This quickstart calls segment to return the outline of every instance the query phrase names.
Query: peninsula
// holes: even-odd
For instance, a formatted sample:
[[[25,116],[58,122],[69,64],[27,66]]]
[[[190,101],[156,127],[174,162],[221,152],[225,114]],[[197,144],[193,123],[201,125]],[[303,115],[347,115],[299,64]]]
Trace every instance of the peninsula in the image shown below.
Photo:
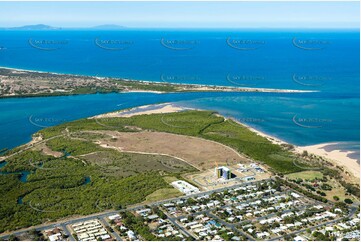
[[[115,78],[67,74],[63,74],[15,69],[0,67],[0,98],[9,97],[23,97],[46,96],[53,96],[100,93],[123,92],[154,92],[158,93],[177,92],[263,92],[286,93],[293,93],[314,92],[316,91],[281,89],[259,88],[205,85],[185,84],[174,83],[144,81]]]

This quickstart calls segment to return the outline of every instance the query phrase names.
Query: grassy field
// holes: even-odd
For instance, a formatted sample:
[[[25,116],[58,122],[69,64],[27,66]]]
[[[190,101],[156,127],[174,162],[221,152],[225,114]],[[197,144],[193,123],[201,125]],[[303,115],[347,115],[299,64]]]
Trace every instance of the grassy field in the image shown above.
[[[167,199],[183,195],[183,194],[176,189],[174,188],[162,188],[164,189],[160,189],[147,196],[146,199],[147,202],[152,202]]]
[[[323,174],[319,171],[301,171],[303,172],[299,172],[286,175],[287,178],[296,180],[297,179],[299,178],[305,180],[312,180],[316,178],[318,179],[322,179],[323,178]]]

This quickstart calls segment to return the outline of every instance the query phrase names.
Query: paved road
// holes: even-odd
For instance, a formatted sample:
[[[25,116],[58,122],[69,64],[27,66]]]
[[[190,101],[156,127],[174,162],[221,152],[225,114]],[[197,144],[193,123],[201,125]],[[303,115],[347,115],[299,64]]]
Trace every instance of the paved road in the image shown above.
[[[102,217],[97,218],[99,219],[102,224],[103,222],[103,225],[110,227],[112,226],[104,219],[104,216]],[[121,237],[114,231],[112,232],[109,231],[117,241],[122,241]]]
[[[66,225],[62,224],[61,223],[59,227],[61,227],[63,231],[64,235],[68,236],[69,240],[72,241],[76,241],[75,239],[68,228],[67,227]]]
[[[168,216],[168,218],[171,222],[173,224],[179,229],[188,237],[196,239],[199,239],[196,236],[192,235],[182,226],[178,224],[175,218]]]
[[[220,219],[216,216],[211,213],[211,212],[208,211],[206,212],[207,216],[211,217],[216,220],[223,224],[225,226],[232,229],[233,231],[237,231],[240,235],[241,234],[249,240],[252,241],[254,241],[254,239],[250,236],[237,228],[235,224],[231,224],[224,221],[225,220]]]

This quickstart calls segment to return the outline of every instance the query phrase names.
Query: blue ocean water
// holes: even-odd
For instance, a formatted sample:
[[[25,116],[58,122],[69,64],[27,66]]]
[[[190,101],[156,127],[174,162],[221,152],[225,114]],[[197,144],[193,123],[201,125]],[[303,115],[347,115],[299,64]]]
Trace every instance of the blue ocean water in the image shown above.
[[[297,145],[307,145],[328,142],[343,142],[342,149],[358,150],[360,131],[359,122],[360,113],[359,31],[349,30],[182,30],[159,29],[155,30],[126,29],[121,31],[95,31],[73,30],[49,31],[0,31],[0,66],[52,72],[100,76],[108,76],[161,82],[191,83],[196,84],[314,90],[320,92],[303,94],[230,93],[197,93],[173,94],[130,93],[126,94],[88,95],[65,97],[24,98],[1,99],[0,148],[6,147],[10,148],[28,141],[31,135],[43,126],[54,125],[59,123],[128,107],[163,102],[178,102],[182,105],[214,110],[237,119],[265,132]]]

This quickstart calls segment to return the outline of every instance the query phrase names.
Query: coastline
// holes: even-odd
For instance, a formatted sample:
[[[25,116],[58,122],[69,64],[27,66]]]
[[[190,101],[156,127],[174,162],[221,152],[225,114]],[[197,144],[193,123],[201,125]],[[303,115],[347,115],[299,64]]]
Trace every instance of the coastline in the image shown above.
[[[327,160],[339,166],[345,167],[351,174],[357,178],[360,178],[360,166],[359,161],[348,156],[352,152],[343,151],[336,148],[332,150],[326,150],[324,146],[334,145],[338,143],[332,142],[307,146],[297,146],[292,144],[295,152],[300,153],[304,151],[315,155],[324,157]],[[316,91],[300,90],[278,89],[256,88],[242,88],[221,86],[209,85],[200,85],[184,84],[174,83],[156,82],[136,80],[126,79],[120,79],[122,80],[131,82],[150,83],[161,84],[178,85],[185,89],[182,91],[191,91],[208,92],[212,91],[225,92],[265,92],[288,93],[297,93],[318,92]],[[166,104],[154,104],[159,106],[149,105],[137,107],[130,110],[124,110],[112,112],[95,116],[90,118],[113,117],[129,117],[133,115],[140,114],[165,113],[181,111],[187,109],[171,103]],[[257,134],[266,138],[276,145],[289,144],[288,142],[267,134],[235,119],[231,118],[231,119],[239,123]],[[1,66],[0,68],[11,70],[17,72],[28,73],[26,72],[43,73],[47,73],[57,75],[64,75],[95,78],[99,80],[107,79],[106,77],[88,76],[72,74],[67,74],[39,71],[28,70],[16,68],[3,67]],[[160,94],[169,92],[150,90],[142,90],[126,90],[118,92],[119,93],[143,92]],[[56,95],[45,95],[48,96],[53,96],[80,95],[78,94],[66,93],[62,94],[56,93]],[[12,95],[10,96],[2,96],[0,98],[23,97],[20,95]],[[25,97],[32,97],[45,96],[35,94],[33,95],[26,95]],[[144,109],[151,108],[148,110],[143,110],[140,112],[135,111],[143,108]],[[191,86],[193,89],[186,90],[186,88]]]
[[[135,107],[133,108],[121,110],[116,111],[98,115],[91,117],[88,118],[90,119],[107,118],[122,117],[129,117],[137,115],[157,114],[164,113],[170,113],[183,111],[188,110],[197,110],[195,109],[182,107],[176,105],[172,103],[163,103],[159,104],[153,104]]]
[[[358,180],[360,179],[360,162],[356,159],[348,157],[349,154],[354,153],[351,151],[343,151],[337,148],[332,150],[326,150],[325,147],[338,144],[341,142],[331,142],[305,146],[299,146],[292,144],[280,139],[265,133],[252,127],[248,125],[231,118],[233,121],[238,123],[246,127],[261,136],[266,138],[273,143],[279,145],[289,144],[294,146],[294,152],[301,154],[306,151],[310,154],[314,154],[314,155],[322,157],[333,164],[344,168]]]
[[[261,136],[266,138],[273,143],[277,145],[292,145],[294,148],[294,152],[301,154],[306,151],[310,154],[322,157],[335,165],[343,167],[358,180],[360,179],[360,165],[357,159],[354,159],[347,156],[349,154],[353,151],[344,151],[337,149],[330,150],[326,150],[325,147],[332,145],[336,145],[340,142],[331,142],[318,144],[314,145],[304,146],[297,146],[289,143],[283,140],[256,129],[248,125],[233,118],[225,118],[230,119],[239,124],[244,126],[253,132]],[[134,108],[107,113],[90,117],[90,119],[95,118],[129,117],[136,115],[152,114],[159,113],[167,113],[178,112],[188,110],[201,110],[199,109],[189,108],[177,105],[173,103],[164,103],[160,104],[154,104],[136,107]]]
[[[355,177],[355,178],[360,179],[360,164],[358,160],[356,159],[351,158],[347,155],[354,153],[351,151],[343,151],[340,149],[327,150],[326,147],[341,144],[338,142],[331,142],[327,143],[323,143],[314,145],[306,146],[301,146],[295,147],[296,151],[300,153],[301,153],[305,150],[309,153],[319,156],[321,156],[325,158],[333,163],[338,166],[346,168],[347,171]]]
[[[176,89],[173,91],[167,91],[149,90],[137,89],[125,88],[125,90],[121,90],[117,91],[118,93],[141,92],[158,93],[156,94],[179,92],[253,92],[276,93],[311,93],[320,92],[317,90],[310,90],[290,89],[268,88],[241,87],[216,85],[198,84],[179,83],[167,82],[149,81],[132,79],[117,77],[103,77],[88,75],[84,75],[64,73],[51,72],[34,70],[28,70],[24,69],[0,66],[0,69],[8,70],[17,74],[36,73],[63,76],[86,78],[93,78],[97,80],[112,80],[112,79],[129,83],[137,83],[147,85],[161,85],[170,86]],[[15,94],[3,94],[0,98],[25,97],[50,96],[75,95],[79,95],[78,93],[64,92],[56,92],[56,90],[50,93],[37,93]],[[83,94],[94,94],[92,93],[80,93]]]

